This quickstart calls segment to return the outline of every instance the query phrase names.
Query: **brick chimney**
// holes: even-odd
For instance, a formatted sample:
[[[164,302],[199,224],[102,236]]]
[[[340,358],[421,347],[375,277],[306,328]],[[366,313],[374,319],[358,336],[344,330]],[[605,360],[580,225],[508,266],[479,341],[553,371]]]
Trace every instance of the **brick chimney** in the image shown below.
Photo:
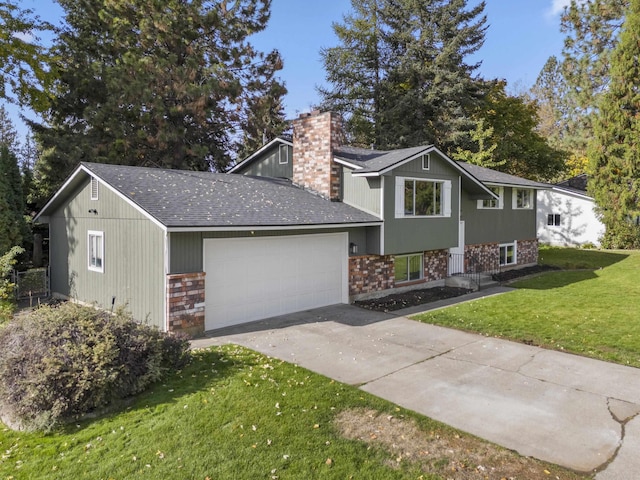
[[[336,201],[340,199],[340,168],[333,160],[333,150],[344,142],[342,128],[342,123],[339,116],[330,112],[321,113],[317,110],[310,113],[300,115],[293,123],[293,183],[327,198]]]

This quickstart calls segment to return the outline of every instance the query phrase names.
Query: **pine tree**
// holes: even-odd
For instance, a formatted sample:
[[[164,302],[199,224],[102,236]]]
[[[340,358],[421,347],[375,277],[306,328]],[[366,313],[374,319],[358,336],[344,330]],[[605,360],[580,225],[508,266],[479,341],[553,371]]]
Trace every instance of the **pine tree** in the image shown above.
[[[333,29],[340,42],[339,46],[321,50],[321,56],[330,88],[318,88],[322,98],[322,108],[342,114],[346,121],[344,127],[350,144],[367,148],[373,146],[381,147],[385,145],[381,133],[385,79],[391,67],[389,56],[386,52],[384,25],[382,20],[385,16],[385,0],[351,0],[353,13],[343,17],[343,23],[334,23]]]
[[[347,133],[352,143],[362,146],[374,145],[380,148],[391,148],[436,143],[447,150],[453,150],[477,124],[469,118],[483,94],[482,83],[472,78],[479,64],[467,64],[465,59],[483,44],[486,19],[483,15],[484,1],[467,10],[467,0],[352,0],[353,14],[344,18],[344,23],[334,25],[334,30],[340,41],[339,46],[323,50],[322,56],[330,87],[320,91],[324,105],[347,116]]]
[[[594,122],[593,138],[589,146],[588,154],[591,163],[592,177],[589,187],[594,196],[606,228],[603,246],[611,248],[640,248],[640,228],[637,223],[640,216],[640,151],[638,147],[640,136],[640,91],[637,86],[640,72],[640,0],[631,0],[619,42],[611,54],[611,66],[608,75],[610,79],[607,90],[603,95]]]
[[[612,52],[619,40],[619,35],[630,0],[591,0],[584,2],[578,2],[574,0],[561,17],[561,31],[567,34],[563,50],[562,75],[568,90],[564,98],[566,110],[566,143],[562,147],[569,150],[578,158],[585,155],[588,142],[591,137],[593,117],[597,111],[600,96],[606,91],[610,78],[609,72]]]
[[[265,62],[280,59],[277,55],[261,56],[248,41],[250,35],[263,29],[269,17],[270,0],[239,0],[235,2],[199,0],[114,0],[85,1],[81,0],[58,0],[65,11],[66,26],[56,42],[54,53],[59,60],[55,70],[59,76],[49,116],[43,125],[34,125],[37,139],[44,149],[34,173],[38,184],[55,189],[79,161],[86,161],[200,170],[223,170],[231,158],[232,140],[238,129],[249,100],[262,92],[256,92],[254,82]]]
[[[278,52],[274,51],[258,70],[258,75],[250,84],[250,93],[244,95],[245,112],[240,121],[241,140],[237,143],[235,154],[236,159],[244,159],[264,145],[284,133],[289,128],[284,113],[283,97],[287,94],[286,87],[274,76],[282,67],[282,61]]]
[[[0,257],[7,252],[14,246],[20,246],[25,238],[27,230],[24,214],[25,206],[22,191],[22,186],[20,172],[16,156],[9,148],[6,144],[0,144]]]

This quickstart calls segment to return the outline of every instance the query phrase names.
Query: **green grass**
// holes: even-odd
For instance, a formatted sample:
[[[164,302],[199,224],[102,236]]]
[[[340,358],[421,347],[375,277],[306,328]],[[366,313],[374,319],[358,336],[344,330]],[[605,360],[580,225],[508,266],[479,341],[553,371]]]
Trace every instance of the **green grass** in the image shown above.
[[[562,478],[580,478],[571,472],[509,452],[360,391],[292,365],[234,345],[195,352],[190,365],[118,411],[100,418],[86,420],[49,434],[0,431],[0,478],[5,479],[219,479],[370,479],[439,479],[448,477],[453,465],[473,471],[479,464],[501,468],[519,478],[520,471],[535,472],[542,478],[547,470]],[[333,423],[336,414],[361,408],[381,412],[381,419],[394,418],[414,422],[427,439],[450,439],[453,450],[460,444],[459,453],[446,447],[446,455],[428,455],[421,462],[397,461],[398,453],[369,442],[344,438]],[[398,438],[406,432],[399,423]]]
[[[524,342],[632,366],[640,367],[640,322],[637,317],[640,310],[640,252],[608,252],[572,249],[545,248],[540,251],[541,263],[567,268],[594,269],[590,270],[568,270],[548,273],[515,283],[516,291],[459,305],[414,317],[421,321]]]

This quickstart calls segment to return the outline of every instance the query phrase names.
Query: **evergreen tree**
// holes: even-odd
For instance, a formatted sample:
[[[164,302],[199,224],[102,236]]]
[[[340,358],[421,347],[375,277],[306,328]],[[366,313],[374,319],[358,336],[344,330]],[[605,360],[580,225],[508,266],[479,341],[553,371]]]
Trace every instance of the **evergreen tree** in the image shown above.
[[[322,98],[322,108],[342,114],[346,121],[344,127],[350,144],[367,148],[372,146],[383,147],[385,141],[382,136],[382,121],[385,80],[391,67],[386,43],[383,20],[387,8],[384,0],[351,0],[353,14],[344,16],[343,23],[333,23],[333,29],[340,42],[339,46],[322,49],[321,55],[330,88],[318,88]]]
[[[249,99],[263,92],[255,92],[255,79],[261,77],[265,63],[280,60],[278,55],[265,56],[254,49],[248,41],[250,35],[263,29],[269,17],[270,0],[239,0],[234,2],[201,0],[101,0],[90,2],[82,0],[58,0],[65,12],[65,26],[55,45],[57,83],[48,117],[44,125],[34,125],[36,136],[43,149],[35,171],[36,183],[53,191],[79,161],[86,161],[200,170],[223,170],[231,158],[232,137],[237,131]]]
[[[594,119],[593,139],[590,143],[588,153],[591,163],[592,176],[589,188],[594,197],[606,228],[603,246],[611,248],[640,248],[640,229],[638,220],[640,216],[640,152],[638,148],[638,140],[640,136],[640,92],[637,87],[640,73],[640,0],[631,0],[619,42],[611,55],[611,67],[608,73],[610,80],[599,104],[598,112]]]
[[[12,121],[8,113],[3,105],[0,105],[0,144],[7,146],[14,154],[20,150],[20,143],[18,139],[18,134]]]
[[[597,111],[600,96],[606,91],[610,78],[609,74],[611,53],[618,41],[621,26],[624,20],[625,12],[629,4],[629,0],[591,0],[583,2],[572,1],[561,17],[561,30],[567,34],[563,51],[562,74],[568,90],[564,100],[567,107],[566,125],[567,143],[561,147],[568,149],[578,158],[585,155],[587,144],[591,137],[593,116]]]
[[[0,144],[0,257],[7,252],[14,246],[20,246],[25,238],[27,230],[24,214],[25,207],[22,189],[21,177],[16,155],[10,150],[6,144]]]
[[[236,159],[241,160],[253,153],[262,146],[284,133],[288,128],[288,123],[285,118],[283,102],[283,98],[287,91],[285,87],[274,75],[282,68],[282,60],[277,52],[272,52],[267,60],[258,70],[259,75],[250,83],[250,95],[245,95],[245,112],[240,121],[241,140],[236,145]]]
[[[347,132],[352,143],[364,146],[374,145],[380,148],[404,147],[421,144],[436,143],[446,150],[454,151],[477,124],[469,118],[483,94],[482,83],[472,77],[479,64],[467,64],[465,59],[483,44],[486,19],[483,15],[484,1],[469,10],[465,0],[352,0],[353,14],[344,18],[344,24],[334,24],[334,30],[342,45],[322,51],[322,56],[330,88],[321,91],[324,105],[347,116]]]

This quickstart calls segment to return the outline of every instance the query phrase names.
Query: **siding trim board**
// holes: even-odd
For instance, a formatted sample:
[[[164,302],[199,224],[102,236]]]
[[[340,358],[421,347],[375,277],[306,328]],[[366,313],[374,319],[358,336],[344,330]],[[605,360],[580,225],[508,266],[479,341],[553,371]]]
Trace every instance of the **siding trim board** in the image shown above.
[[[322,229],[327,229],[363,227],[380,226],[382,221],[378,222],[355,223],[343,224],[315,224],[286,226],[276,225],[254,226],[233,226],[233,225],[221,227],[167,227],[166,231],[170,233],[206,232],[236,232],[259,231],[288,230],[287,231],[295,230]]]

